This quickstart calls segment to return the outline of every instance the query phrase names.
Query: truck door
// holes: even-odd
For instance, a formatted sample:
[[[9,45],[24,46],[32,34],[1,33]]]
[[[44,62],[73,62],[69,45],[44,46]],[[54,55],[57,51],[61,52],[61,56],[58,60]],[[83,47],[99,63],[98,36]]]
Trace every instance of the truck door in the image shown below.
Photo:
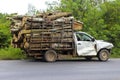
[[[76,33],[77,43],[76,41],[77,53],[79,56],[92,56],[97,55],[96,47],[96,43],[94,39],[95,38],[93,38],[87,34],[85,33]]]

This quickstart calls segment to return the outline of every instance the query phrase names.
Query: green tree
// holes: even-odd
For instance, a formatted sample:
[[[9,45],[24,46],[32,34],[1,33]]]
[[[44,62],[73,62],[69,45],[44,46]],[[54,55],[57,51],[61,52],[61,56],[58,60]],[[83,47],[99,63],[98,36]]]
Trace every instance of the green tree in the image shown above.
[[[10,30],[9,25],[10,27],[10,23],[7,19],[6,21],[7,14],[1,14],[0,12],[0,48],[7,47],[9,46],[10,42],[10,38],[11,34],[10,36]]]
[[[104,30],[108,31],[106,33],[107,37],[109,37],[109,41],[113,43],[114,43],[115,49],[115,53],[120,53],[119,49],[120,47],[120,41],[119,43],[120,39],[120,11],[119,13],[120,9],[120,0],[118,0],[111,2],[107,2],[102,5],[103,6],[105,7],[102,7],[102,11],[104,8],[106,9],[102,18],[104,19],[106,26],[106,28]]]
[[[100,5],[105,1],[97,0],[68,0],[70,1],[66,0],[61,0],[61,5],[59,9],[62,11],[66,11],[71,12],[76,19],[81,21],[84,22],[84,31],[86,31],[92,35],[93,35],[97,38],[102,39],[103,37],[106,38],[105,41],[106,40],[108,39],[107,38],[106,35],[102,36],[99,35],[103,35],[101,31],[103,30],[101,29],[105,29],[103,28],[107,26],[104,24],[104,19],[102,19],[102,17],[104,13],[100,8]],[[99,36],[101,37],[98,37]]]

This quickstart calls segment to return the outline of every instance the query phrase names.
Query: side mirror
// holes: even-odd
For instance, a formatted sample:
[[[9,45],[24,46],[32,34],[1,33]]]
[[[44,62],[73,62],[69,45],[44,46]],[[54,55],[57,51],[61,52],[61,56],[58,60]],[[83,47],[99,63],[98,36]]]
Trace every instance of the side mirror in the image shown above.
[[[93,37],[92,39],[93,43],[95,40]]]

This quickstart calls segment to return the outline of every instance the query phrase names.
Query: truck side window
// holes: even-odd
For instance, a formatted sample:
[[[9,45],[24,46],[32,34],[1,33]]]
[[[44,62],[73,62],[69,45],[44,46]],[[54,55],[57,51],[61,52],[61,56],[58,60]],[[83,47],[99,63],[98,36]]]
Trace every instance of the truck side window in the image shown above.
[[[78,41],[81,41],[82,40],[81,35],[77,33],[76,36]]]
[[[92,41],[92,38],[85,34],[81,33],[76,33],[77,40],[80,41]]]
[[[92,41],[92,40],[89,36],[85,34],[81,34],[82,36],[82,41]]]

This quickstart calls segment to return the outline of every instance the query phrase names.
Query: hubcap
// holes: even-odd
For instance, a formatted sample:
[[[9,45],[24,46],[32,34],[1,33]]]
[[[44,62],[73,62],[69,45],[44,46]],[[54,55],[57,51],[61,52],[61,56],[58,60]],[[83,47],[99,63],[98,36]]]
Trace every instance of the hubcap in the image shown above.
[[[102,52],[101,56],[103,60],[106,60],[108,57],[107,53],[105,51],[103,52]]]

